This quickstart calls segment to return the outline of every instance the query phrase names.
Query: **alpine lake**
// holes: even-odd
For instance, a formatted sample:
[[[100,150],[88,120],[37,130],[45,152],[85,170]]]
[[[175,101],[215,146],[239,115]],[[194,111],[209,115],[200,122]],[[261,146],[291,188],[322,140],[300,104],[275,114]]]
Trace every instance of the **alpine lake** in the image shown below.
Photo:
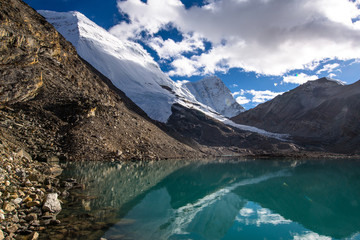
[[[342,159],[288,160],[227,159],[189,161],[181,160],[146,162],[118,162],[108,163],[92,162],[66,163],[62,178],[75,178],[84,185],[83,189],[73,190],[70,196],[63,203],[63,210],[58,216],[61,224],[50,228],[40,235],[42,239],[93,239],[172,240],[189,239],[193,240],[276,239],[319,239],[323,240],[334,239],[360,239],[360,160]]]

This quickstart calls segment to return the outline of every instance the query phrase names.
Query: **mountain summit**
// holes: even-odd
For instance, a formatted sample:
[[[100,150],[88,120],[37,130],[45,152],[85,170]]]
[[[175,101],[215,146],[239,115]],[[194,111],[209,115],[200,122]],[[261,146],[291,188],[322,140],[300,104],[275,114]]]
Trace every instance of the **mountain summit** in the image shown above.
[[[214,76],[210,76],[202,79],[196,82],[188,82],[183,85],[195,96],[196,100],[212,108],[219,113],[226,117],[231,117],[235,116],[246,110],[241,105],[236,102],[232,95],[230,91],[225,85],[220,78]]]
[[[131,99],[153,119],[162,122],[166,122],[172,113],[171,109],[172,105],[176,103],[188,108],[194,108],[204,113],[213,117],[222,114],[228,117],[237,115],[243,108],[235,102],[229,91],[219,78],[206,78],[194,84],[189,83],[185,86],[180,83],[176,83],[167,76],[153,59],[149,53],[145,51],[141,45],[137,43],[116,38],[104,29],[100,27],[79,12],[68,12],[62,13],[50,11],[39,11],[62,35],[74,45],[77,50],[78,54],[104,75],[109,78],[116,87],[125,92],[127,96]],[[225,102],[221,103],[220,99],[225,99]]]

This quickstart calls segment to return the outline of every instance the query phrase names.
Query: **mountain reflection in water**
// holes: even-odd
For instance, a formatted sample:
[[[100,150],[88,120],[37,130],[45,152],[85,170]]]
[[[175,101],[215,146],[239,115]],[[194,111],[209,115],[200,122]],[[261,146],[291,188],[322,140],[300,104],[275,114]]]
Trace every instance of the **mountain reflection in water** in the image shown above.
[[[102,236],[107,239],[206,239],[210,240],[221,239],[360,239],[360,161],[350,160],[281,161],[267,160],[257,160],[237,161],[191,161],[170,161],[147,163],[108,163],[70,164],[64,174],[68,176],[77,176],[87,183],[87,192],[98,197],[89,201],[82,211],[92,212],[111,207],[115,213],[117,221]],[[101,221],[107,221],[106,217]]]

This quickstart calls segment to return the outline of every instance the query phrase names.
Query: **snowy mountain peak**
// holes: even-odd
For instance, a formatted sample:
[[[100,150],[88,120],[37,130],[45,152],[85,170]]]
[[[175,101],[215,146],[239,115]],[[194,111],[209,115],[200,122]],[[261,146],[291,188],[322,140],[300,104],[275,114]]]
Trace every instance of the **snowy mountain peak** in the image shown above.
[[[61,13],[50,11],[39,11],[64,37],[74,45],[79,55],[112,81],[115,86],[121,90],[152,118],[161,122],[165,122],[171,114],[171,105],[175,102],[176,98],[174,94],[166,89],[175,89],[175,83],[164,73],[160,69],[158,65],[149,54],[145,51],[141,45],[133,42],[120,40],[97,25],[82,14],[78,12],[73,12]]]
[[[196,100],[212,108],[219,113],[229,118],[235,116],[244,111],[244,109],[241,105],[236,102],[232,95],[230,91],[226,86],[221,79],[215,76],[210,76],[202,79],[196,82],[188,82],[183,85],[195,96]]]
[[[39,11],[62,35],[74,45],[80,56],[87,61],[112,81],[114,85],[123,91],[140,107],[152,118],[165,123],[171,114],[171,104],[178,103],[188,107],[195,107],[201,111],[212,116],[224,114],[224,116],[231,117],[242,111],[242,107],[236,103],[229,91],[219,78],[213,76],[204,78],[197,83],[184,85],[175,83],[164,73],[150,55],[140,44],[129,41],[120,40],[102,28],[97,25],[81,13],[75,11],[71,12],[60,13],[51,11]]]
[[[135,103],[148,114],[149,118],[166,123],[172,113],[171,107],[176,103],[190,109],[194,109],[200,111],[209,116],[227,124],[242,129],[252,131],[271,136],[271,134],[261,130],[233,123],[226,116],[230,117],[235,115],[244,110],[234,99],[229,90],[219,78],[215,77],[208,77],[194,83],[176,82],[172,81],[160,68],[150,55],[140,44],[133,42],[119,39],[97,25],[82,14],[78,12],[73,12],[61,13],[50,11],[39,11],[64,37],[74,45],[79,55],[105,76],[110,79],[115,86],[121,90]]]
[[[198,81],[198,82],[202,82],[204,83],[209,82],[207,83],[217,84],[215,83],[221,84],[223,83],[221,79],[219,77],[212,75],[214,76],[207,76]]]
[[[82,14],[81,13],[77,12],[60,12],[56,14],[53,14],[56,12],[45,10],[44,10],[37,11],[46,18],[49,22],[53,24],[56,29],[61,33],[62,33],[66,32],[67,40],[71,42],[77,41],[79,37],[78,20],[78,15]]]

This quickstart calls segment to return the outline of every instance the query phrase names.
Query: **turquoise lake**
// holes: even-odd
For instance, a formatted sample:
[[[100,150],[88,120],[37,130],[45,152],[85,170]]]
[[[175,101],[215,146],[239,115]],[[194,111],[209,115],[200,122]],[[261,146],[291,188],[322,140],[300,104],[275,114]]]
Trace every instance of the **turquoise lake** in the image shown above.
[[[344,159],[340,160],[280,160],[229,160],[197,161],[169,161],[133,163],[68,163],[62,177],[75,177],[85,184],[85,191],[79,191],[79,196],[64,204],[64,209],[59,218],[63,222],[69,221],[79,222],[77,227],[73,223],[75,231],[67,230],[68,238],[79,239],[98,239],[102,237],[109,240],[118,239],[151,240],[161,239],[178,240],[182,239],[207,240],[224,239],[228,240],[239,239],[299,239],[360,239],[360,161]]]

